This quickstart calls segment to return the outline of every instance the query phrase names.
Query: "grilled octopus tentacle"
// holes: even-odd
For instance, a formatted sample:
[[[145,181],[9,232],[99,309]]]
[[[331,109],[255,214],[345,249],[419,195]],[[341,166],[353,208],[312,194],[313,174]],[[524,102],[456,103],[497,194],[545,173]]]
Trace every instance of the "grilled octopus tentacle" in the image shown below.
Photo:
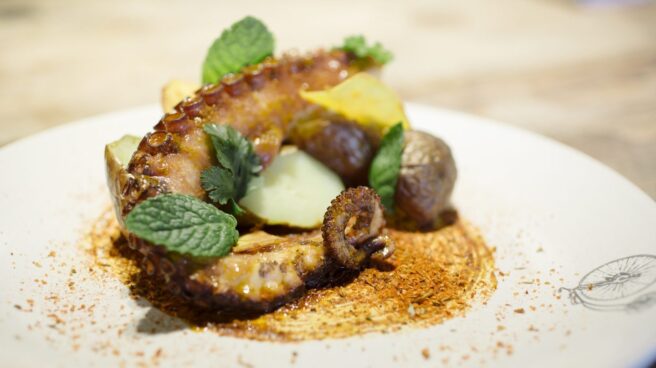
[[[334,86],[349,76],[370,66],[341,51],[320,51],[308,57],[285,56],[278,60],[268,59],[258,65],[246,68],[240,75],[228,75],[219,83],[205,86],[176,106],[174,113],[166,114],[141,141],[126,170],[117,170],[108,163],[109,185],[119,219],[123,219],[138,203],[150,197],[169,192],[193,195],[205,200],[205,194],[200,183],[200,173],[215,161],[210,141],[203,130],[204,123],[229,124],[250,140],[265,167],[271,162],[297,122],[320,117],[321,110],[303,100],[297,92],[301,89],[317,90]],[[391,252],[384,238],[377,238],[384,223],[378,198],[370,189],[358,188],[346,192],[333,202],[324,221],[323,238],[320,232],[280,237],[261,232],[243,236],[229,255],[201,263],[168,251],[127,233],[129,245],[143,255],[141,266],[143,271],[164,280],[164,286],[200,306],[212,308],[229,308],[243,310],[269,311],[300,295],[306,288],[325,284],[337,268],[358,268],[373,253],[373,257],[384,257]],[[333,234],[333,229],[344,234],[344,214],[361,219],[353,228],[359,236],[348,238],[348,243]]]
[[[225,308],[244,311],[270,311],[302,294],[307,288],[325,285],[335,270],[341,267],[355,268],[360,266],[373,254],[383,259],[391,254],[389,241],[383,236],[379,236],[383,223],[380,200],[373,190],[363,187],[347,189],[333,201],[324,218],[323,235],[317,231],[306,234],[282,237],[269,234],[261,231],[242,236],[231,254],[203,265],[198,265],[184,258],[172,259],[163,248],[152,245],[133,237],[129,238],[130,244],[137,244],[144,254],[142,267],[145,271],[163,277],[170,290],[191,299],[196,305],[209,308]],[[351,215],[363,220],[362,224],[352,226],[359,229],[359,234],[351,238],[348,244],[336,242],[344,232],[345,225]],[[357,249],[348,261],[349,255],[333,252],[334,247],[345,247]]]
[[[385,257],[391,253],[392,246],[389,238],[379,235],[385,225],[383,210],[379,197],[372,189],[365,187],[356,187],[343,192],[333,200],[325,215],[322,231],[323,238],[328,252],[341,266],[351,269],[358,269],[372,253],[379,252]]]
[[[127,215],[136,204],[150,197],[166,192],[182,193],[204,198],[205,194],[200,183],[200,173],[212,164],[214,159],[209,141],[202,127],[208,123],[229,124],[249,139],[265,168],[277,154],[282,143],[297,122],[309,119],[320,111],[317,107],[304,101],[297,92],[302,89],[317,90],[334,86],[349,76],[364,69],[368,65],[355,61],[350,54],[337,50],[328,52],[320,51],[307,57],[285,56],[278,60],[270,58],[260,64],[245,68],[241,74],[225,76],[220,83],[203,86],[193,97],[184,100],[176,106],[176,111],[165,115],[149,134],[143,138],[129,164],[127,177],[123,177],[118,184],[115,206],[121,216]]]

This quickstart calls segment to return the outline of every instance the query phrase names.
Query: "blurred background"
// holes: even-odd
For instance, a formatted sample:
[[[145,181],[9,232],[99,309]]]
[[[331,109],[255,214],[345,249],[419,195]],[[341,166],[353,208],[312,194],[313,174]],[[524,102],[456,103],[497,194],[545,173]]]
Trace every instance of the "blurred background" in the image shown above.
[[[395,53],[395,60],[384,72],[384,79],[401,93],[403,99],[485,116],[549,136],[582,151],[614,168],[656,199],[656,3],[648,1],[482,0],[440,1],[436,0],[226,1],[192,1],[0,0],[0,147],[22,137],[76,119],[110,111],[159,102],[161,85],[173,78],[200,80],[201,63],[210,44],[222,29],[246,15],[253,15],[264,21],[276,36],[278,51],[293,48],[301,50],[338,44],[345,35],[361,33],[371,40],[378,40]]]

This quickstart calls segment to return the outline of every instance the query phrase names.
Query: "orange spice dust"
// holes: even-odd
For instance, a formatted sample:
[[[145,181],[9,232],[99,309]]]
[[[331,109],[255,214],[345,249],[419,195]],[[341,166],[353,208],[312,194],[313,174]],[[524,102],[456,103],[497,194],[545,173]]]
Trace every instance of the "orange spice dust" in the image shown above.
[[[225,335],[268,341],[298,341],[311,339],[340,338],[374,332],[386,333],[408,327],[420,328],[438,324],[447,319],[464,314],[473,302],[484,302],[496,289],[493,254],[477,231],[463,220],[436,231],[419,233],[405,232],[390,229],[389,234],[396,242],[396,250],[387,265],[365,269],[350,282],[308,291],[303,297],[270,313],[246,318],[214,312],[202,311],[160,288],[137,267],[138,254],[127,247],[113,213],[107,212],[93,227],[87,239],[91,245],[90,252],[96,262],[105,266],[128,286],[134,296],[144,298],[169,316],[184,320],[193,328]]]

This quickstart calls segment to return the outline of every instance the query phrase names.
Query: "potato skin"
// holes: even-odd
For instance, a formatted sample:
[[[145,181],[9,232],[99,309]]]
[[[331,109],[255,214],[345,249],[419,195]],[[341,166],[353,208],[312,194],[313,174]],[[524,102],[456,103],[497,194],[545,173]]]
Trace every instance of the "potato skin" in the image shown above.
[[[300,148],[314,157],[339,175],[348,187],[366,184],[369,167],[374,155],[375,148],[372,144],[372,140],[364,130],[354,123],[331,119],[322,119],[307,123],[292,135],[292,141]]]
[[[441,139],[421,131],[406,131],[404,137],[405,145],[402,157],[401,169],[395,195],[395,202],[400,216],[412,221],[420,228],[429,228],[434,227],[438,220],[441,212],[447,208],[457,177],[457,169],[449,146]]]

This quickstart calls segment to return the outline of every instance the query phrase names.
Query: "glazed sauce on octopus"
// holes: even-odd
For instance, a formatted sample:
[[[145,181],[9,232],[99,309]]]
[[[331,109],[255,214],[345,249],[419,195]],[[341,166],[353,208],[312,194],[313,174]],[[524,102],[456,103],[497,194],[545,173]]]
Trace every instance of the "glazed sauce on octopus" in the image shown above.
[[[496,288],[493,253],[478,232],[463,219],[437,230],[428,232],[406,232],[390,229],[389,234],[396,243],[396,250],[391,258],[328,287],[309,290],[304,296],[270,313],[246,316],[199,310],[184,300],[154,286],[137,266],[138,255],[129,248],[122,237],[113,213],[109,211],[94,226],[89,237],[93,245],[92,254],[95,261],[110,265],[109,269],[127,285],[134,296],[145,298],[155,306],[172,317],[184,320],[193,328],[223,335],[270,341],[297,341],[313,339],[340,338],[374,332],[386,333],[410,327],[425,327],[441,323],[447,319],[464,314],[474,302],[485,302]]]

